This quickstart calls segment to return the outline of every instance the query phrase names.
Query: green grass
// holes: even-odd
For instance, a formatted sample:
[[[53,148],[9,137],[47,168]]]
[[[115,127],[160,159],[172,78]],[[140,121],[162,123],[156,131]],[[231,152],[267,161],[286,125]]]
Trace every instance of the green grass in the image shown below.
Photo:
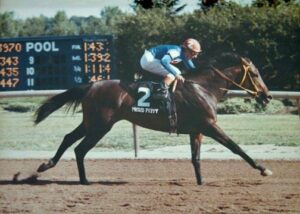
[[[0,150],[4,150],[8,149],[15,150],[56,150],[60,144],[64,136],[75,128],[81,121],[82,113],[71,114],[67,114],[62,110],[56,112],[36,127],[33,124],[33,112],[22,113],[18,113],[0,110]],[[293,146],[300,146],[300,123],[298,115],[275,115],[253,114],[241,114],[237,115],[218,115],[218,124],[233,140],[239,144],[269,144]],[[97,148],[106,149],[116,149],[131,150],[133,146],[132,124],[125,121],[121,121],[115,125],[111,131],[97,144]],[[143,128],[139,128],[139,133],[140,147],[150,149],[166,146],[183,145],[189,144],[189,137],[186,135],[180,135],[178,138],[176,134],[171,134],[149,130]],[[204,143],[216,143],[211,139],[206,137]]]

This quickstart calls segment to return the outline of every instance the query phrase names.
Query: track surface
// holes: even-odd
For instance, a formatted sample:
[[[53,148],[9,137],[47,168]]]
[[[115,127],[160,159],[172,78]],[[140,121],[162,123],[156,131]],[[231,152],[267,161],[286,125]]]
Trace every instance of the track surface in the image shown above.
[[[35,183],[14,184],[11,177],[20,170],[22,176],[28,175],[38,167],[42,160],[0,160],[0,213],[300,213],[300,161],[263,161],[264,165],[273,171],[273,177],[261,177],[257,171],[252,169],[244,161],[232,160],[217,161],[213,160],[202,160],[202,172],[205,182],[203,186],[196,186],[192,165],[189,160],[121,160],[86,160],[87,175],[92,184],[88,186],[78,185],[78,179],[76,163],[72,160],[63,160],[54,168],[42,174]]]

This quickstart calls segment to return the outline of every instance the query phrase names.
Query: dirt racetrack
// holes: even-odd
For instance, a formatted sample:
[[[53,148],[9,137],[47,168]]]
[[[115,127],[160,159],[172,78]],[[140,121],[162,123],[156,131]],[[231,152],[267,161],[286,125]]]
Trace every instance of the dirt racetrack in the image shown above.
[[[202,161],[202,172],[205,184],[197,187],[192,166],[189,160],[97,160],[86,160],[87,175],[92,185],[87,186],[79,185],[77,169],[75,161],[63,160],[54,168],[42,174],[34,184],[13,184],[12,180],[13,174],[20,171],[24,176],[37,168],[42,160],[0,160],[0,213],[127,213],[300,213],[300,161],[260,161],[275,173],[269,177],[261,177],[258,171],[252,169],[244,161],[222,160],[224,161],[206,160]]]

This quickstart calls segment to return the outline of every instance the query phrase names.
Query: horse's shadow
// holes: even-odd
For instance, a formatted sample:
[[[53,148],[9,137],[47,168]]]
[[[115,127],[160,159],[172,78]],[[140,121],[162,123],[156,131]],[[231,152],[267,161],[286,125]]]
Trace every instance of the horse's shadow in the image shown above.
[[[31,181],[23,180],[19,181],[9,180],[0,180],[0,186],[3,185],[35,185],[40,186],[53,184],[64,185],[80,185],[79,181],[71,180],[37,180]],[[125,185],[129,183],[126,181],[91,181],[90,180],[89,185],[97,185],[95,184],[108,186]]]

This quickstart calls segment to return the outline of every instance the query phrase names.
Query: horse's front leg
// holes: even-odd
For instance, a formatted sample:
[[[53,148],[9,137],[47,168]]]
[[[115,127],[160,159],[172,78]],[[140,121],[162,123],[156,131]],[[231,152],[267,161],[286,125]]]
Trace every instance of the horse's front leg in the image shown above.
[[[229,149],[234,153],[238,155],[242,158],[250,165],[255,169],[259,170],[261,174],[261,175],[266,176],[272,175],[272,171],[271,171],[267,169],[261,165],[258,164],[250,157],[231,139],[223,132],[221,128],[218,127],[216,123],[215,124],[214,122],[208,125],[207,125],[206,129],[202,130],[205,131],[202,133],[216,140],[223,145]]]
[[[200,150],[203,138],[203,135],[200,133],[196,134],[190,134],[190,139],[191,151],[192,159],[191,157],[192,163],[194,168],[197,181],[197,184],[200,185],[202,184],[201,168],[200,161]]]

